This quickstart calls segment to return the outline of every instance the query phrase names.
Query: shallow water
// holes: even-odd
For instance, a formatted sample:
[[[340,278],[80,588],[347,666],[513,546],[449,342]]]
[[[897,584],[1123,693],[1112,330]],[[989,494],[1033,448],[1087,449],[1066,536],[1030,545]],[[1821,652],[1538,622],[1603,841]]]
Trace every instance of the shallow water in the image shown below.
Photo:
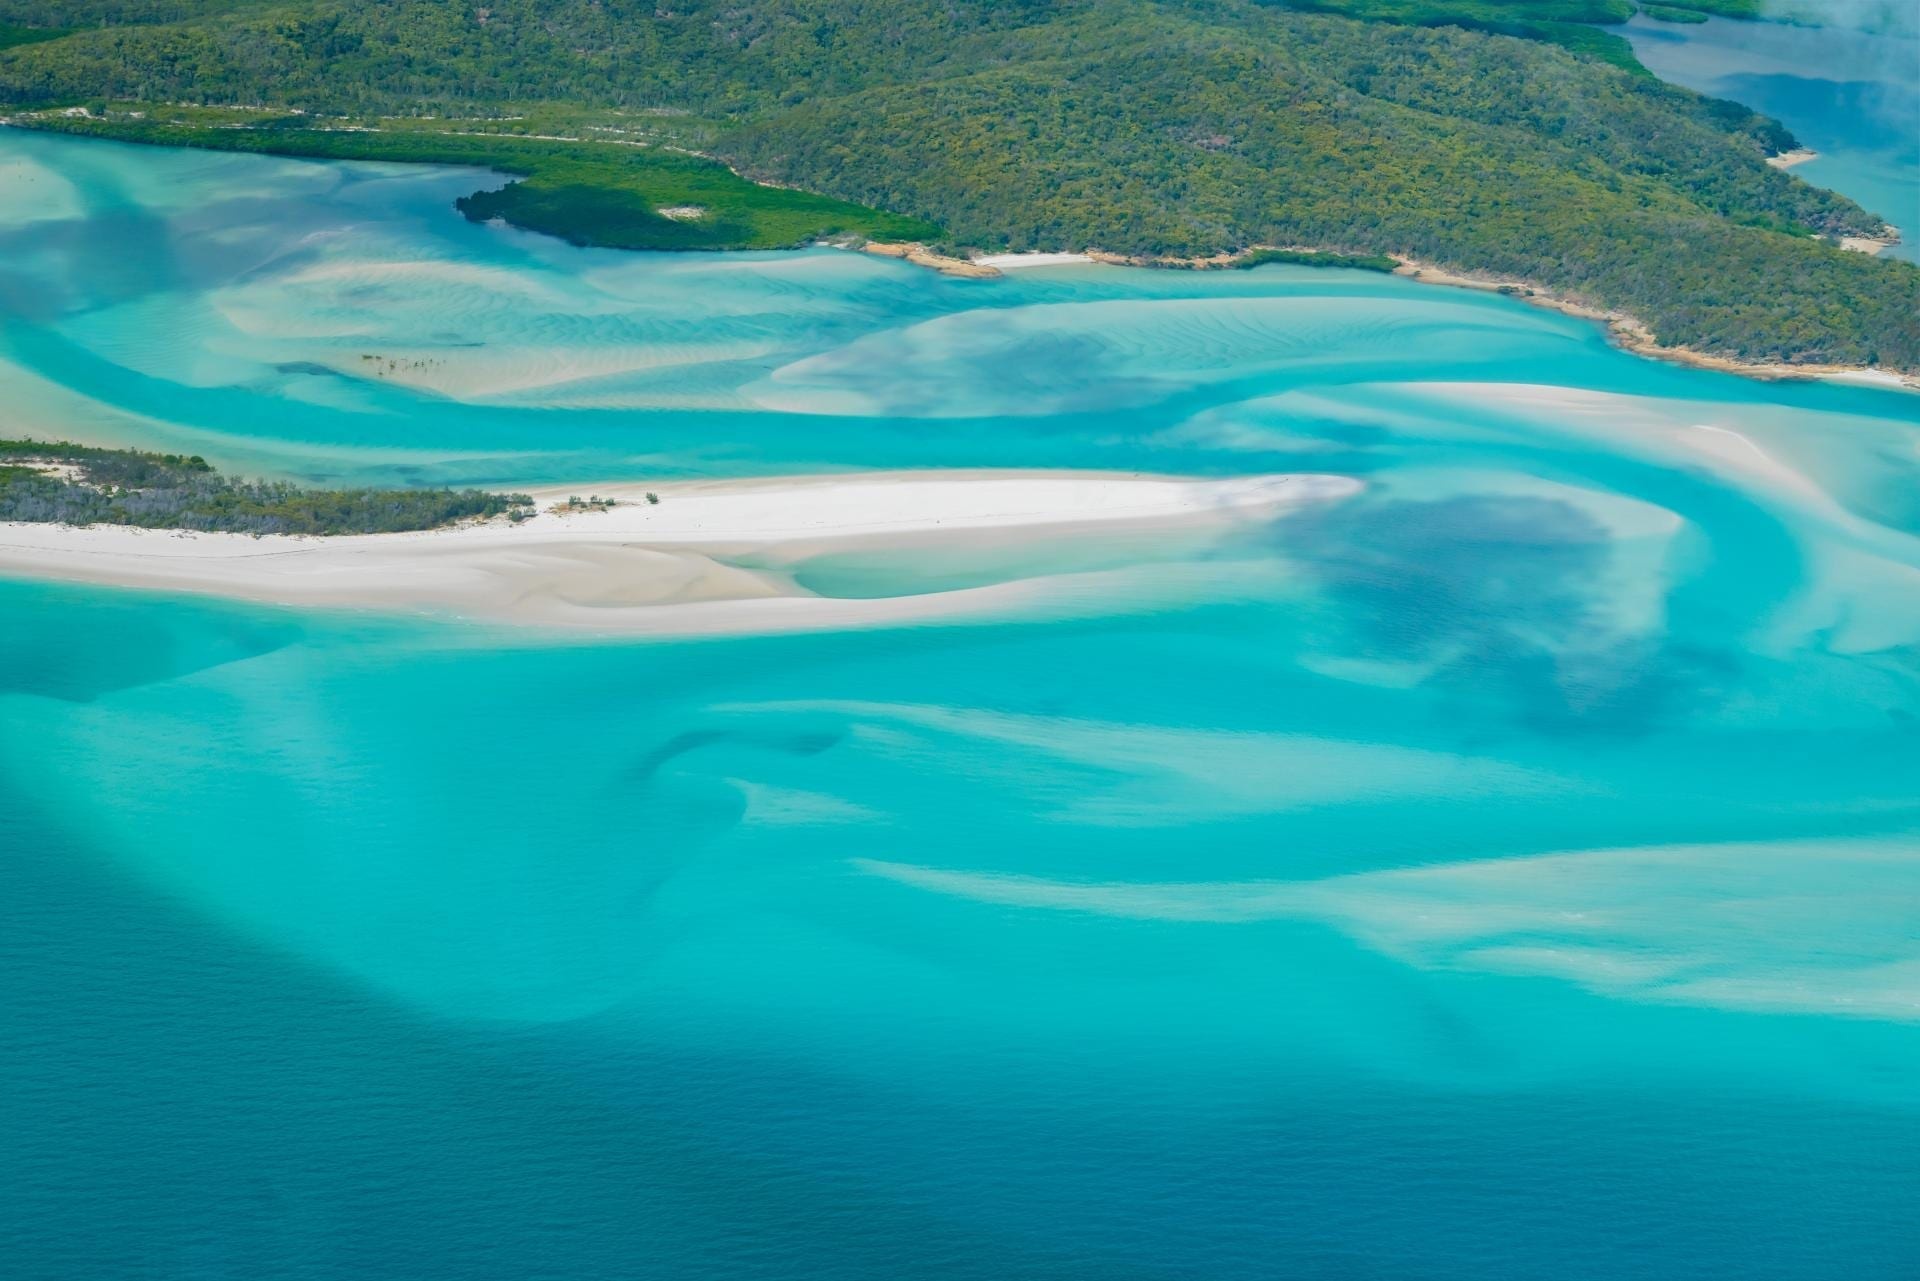
[[[1107,545],[1090,563],[1127,586],[1125,606],[843,634],[589,645],[442,620],[311,613],[27,582],[0,582],[0,1123],[0,1245],[20,1276],[391,1277],[1902,1277],[1920,1254],[1920,742],[1920,399],[1872,388],[1750,382],[1623,356],[1588,325],[1497,298],[1346,272],[1155,273],[1067,267],[972,283],[840,252],[707,258],[601,254],[462,222],[447,206],[480,175],[131,149],[0,133],[0,382],[14,420],[40,430],[193,449],[230,466],[314,479],[504,483],[948,464],[1353,474],[1361,497],[1197,544]],[[995,547],[935,565],[933,586],[1027,580],[1049,601],[1081,591],[1086,562]],[[846,555],[809,563],[799,581],[828,596],[903,590],[912,566]]]
[[[1806,181],[1841,193],[1903,230],[1903,241],[1883,252],[1920,262],[1920,33],[1912,6],[1905,7],[1904,25],[1867,33],[1839,24],[1815,27],[1714,18],[1699,24],[1666,24],[1638,15],[1622,29],[1642,63],[1660,77],[1710,95],[1740,101],[1787,124],[1802,144],[1821,153],[1792,170]],[[1901,6],[1888,6],[1886,16],[1902,16]]]

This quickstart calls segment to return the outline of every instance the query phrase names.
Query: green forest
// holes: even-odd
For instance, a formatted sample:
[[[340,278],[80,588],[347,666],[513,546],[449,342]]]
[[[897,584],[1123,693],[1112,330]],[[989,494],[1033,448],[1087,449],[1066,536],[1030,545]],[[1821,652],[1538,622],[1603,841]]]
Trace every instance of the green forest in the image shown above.
[[[1836,249],[1829,238],[1882,232],[1877,215],[1763,163],[1796,142],[1778,123],[1649,77],[1607,28],[1629,16],[1626,0],[784,0],[745,6],[713,0],[494,0],[0,0],[0,24],[68,33],[0,50],[0,97],[18,121],[140,140],[321,156],[446,161],[493,166],[519,181],[466,197],[464,211],[593,244],[646,248],[772,247],[837,235],[921,240],[948,251],[1093,248],[1159,258],[1291,245],[1373,263],[1405,257],[1500,276],[1642,319],[1663,343],[1748,359],[1920,366],[1920,268]],[[1744,12],[1750,0],[1661,0],[1673,15]]]
[[[24,439],[0,441],[0,521],[126,526],[267,534],[327,535],[413,531],[504,515],[516,520],[532,515],[532,499],[527,495],[444,489],[309,489],[282,482],[249,480],[224,477],[199,457]]]
[[[0,49],[26,44],[56,39],[68,34],[63,28],[52,28],[16,26],[0,22]]]
[[[1705,22],[1709,16],[1758,18],[1764,0],[1664,0],[1653,4],[1628,0],[1290,0],[1290,8],[1336,14],[1365,20],[1424,26],[1453,26],[1550,42],[1645,75],[1626,39],[1603,29],[1626,22],[1638,11],[1663,22]]]

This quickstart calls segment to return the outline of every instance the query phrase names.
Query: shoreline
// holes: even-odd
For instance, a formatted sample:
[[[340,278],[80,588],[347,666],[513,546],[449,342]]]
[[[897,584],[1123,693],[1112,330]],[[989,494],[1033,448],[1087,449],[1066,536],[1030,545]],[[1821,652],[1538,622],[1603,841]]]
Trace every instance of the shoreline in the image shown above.
[[[1660,344],[1645,323],[1627,313],[1580,304],[1524,281],[1457,271],[1415,258],[1393,254],[1401,264],[1389,274],[1422,283],[1498,293],[1524,303],[1601,324],[1613,345],[1632,354],[1676,364],[1769,381],[1828,381],[1920,392],[1920,373],[1906,374],[1867,366],[1753,361]],[[864,252],[898,259],[956,277],[976,279],[999,278],[1006,270],[1065,265],[1121,266],[1163,270],[1227,270],[1262,252],[1277,248],[1284,252],[1323,252],[1297,247],[1254,246],[1240,251],[1184,258],[1125,255],[1097,249],[996,254],[962,258],[935,253],[923,245],[867,242],[858,247]],[[1840,247],[1873,255],[1899,242],[1897,228],[1886,238],[1845,238]],[[1811,152],[1792,163],[1812,158]]]
[[[1902,234],[1900,229],[1889,224],[1883,224],[1885,234],[1874,236],[1850,236],[1840,237],[1837,242],[1842,249],[1873,255],[1878,255],[1902,243]]]
[[[860,628],[1049,611],[1115,612],[1138,607],[1143,573],[1185,540],[1197,551],[1239,530],[1360,492],[1359,480],[1306,473],[1203,479],[1123,473],[1007,470],[886,472],[598,487],[596,496],[618,500],[610,509],[567,509],[583,488],[534,490],[538,514],[517,524],[502,519],[419,532],[319,537],[210,533],[114,526],[0,523],[0,576],[207,595],[278,605],[428,615],[585,634],[694,635]],[[802,585],[809,567],[850,561],[895,591],[827,596]]]
[[[947,275],[963,278],[982,279],[998,278],[1002,273],[999,268],[986,262],[940,254],[919,243],[884,242],[868,240],[859,245],[860,251],[872,255],[897,259]]]
[[[1631,353],[1678,364],[1766,380],[1828,380],[1911,391],[1920,390],[1920,369],[1907,374],[1862,366],[1742,360],[1659,343],[1644,322],[1626,313],[1600,310],[1566,300],[1530,283],[1449,270],[1411,258],[1382,254],[1376,270],[1386,271],[1385,262],[1400,261],[1391,273],[1426,282],[1505,293],[1529,303],[1603,324],[1614,344]],[[898,259],[954,277],[979,280],[999,278],[1005,271],[1063,265],[1107,264],[1169,269],[1225,269],[1241,266],[1265,252],[1325,257],[1327,267],[1363,265],[1337,259],[1361,257],[1302,246],[1258,246],[1191,257],[1127,255],[1091,248],[1079,251],[1033,251],[956,256],[937,252],[924,243],[863,239],[857,235],[837,234],[807,243]],[[1842,237],[1832,242],[1844,251],[1875,255],[1900,242],[1899,229],[1884,224],[1880,235]],[[1766,163],[1783,170],[1816,158],[1819,153],[1803,148],[1768,157]],[[10,115],[0,117],[0,127],[20,127],[29,132],[62,133]],[[446,137],[493,137],[564,141],[544,136],[447,131]],[[118,137],[119,141],[171,147],[195,144]],[[698,152],[667,146],[663,150],[709,160]],[[756,186],[778,186],[749,179],[722,164],[724,170]],[[538,234],[556,234],[551,229],[515,224]],[[317,129],[313,132],[380,132],[354,129]],[[71,108],[62,114],[86,116],[86,108]],[[712,246],[712,251],[723,252],[748,246]],[[494,167],[495,172],[510,176],[519,171]],[[414,163],[449,164],[453,161],[429,160]],[[673,206],[681,211],[706,206]]]
[[[1393,274],[1423,283],[1497,293],[1528,304],[1601,324],[1614,346],[1636,355],[1690,367],[1736,374],[1764,381],[1833,381],[1920,392],[1920,376],[1862,366],[1749,361],[1702,352],[1686,347],[1660,345],[1651,330],[1637,318],[1619,311],[1605,310],[1568,300],[1522,281],[1466,274],[1408,257]]]

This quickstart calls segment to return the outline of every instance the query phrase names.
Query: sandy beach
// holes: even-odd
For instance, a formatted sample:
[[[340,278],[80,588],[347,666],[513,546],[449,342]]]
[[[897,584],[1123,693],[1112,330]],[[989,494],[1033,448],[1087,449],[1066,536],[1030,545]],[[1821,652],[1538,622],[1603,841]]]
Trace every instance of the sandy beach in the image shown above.
[[[953,590],[923,591],[912,582],[915,557],[950,560],[1014,541],[1041,566],[1050,547],[1147,535],[1203,538],[1356,493],[1361,483],[1342,476],[1284,474],[1213,480],[1105,473],[950,471],[607,486],[537,491],[539,514],[516,525],[503,519],[430,532],[312,538],[13,523],[0,525],[0,574],[235,597],[267,603],[447,615],[504,623],[627,634],[698,634],[883,625],[1032,608],[1058,608],[1125,588],[1122,582],[1071,582],[1041,570]],[[817,555],[878,553],[896,558],[904,585],[897,595],[828,598],[800,587],[787,569]],[[574,495],[615,499],[609,509],[569,510]]]
[[[1027,252],[992,254],[976,256],[970,261],[1004,271],[1027,268],[1085,264],[1094,262],[1093,256],[1084,252],[1057,252],[1029,251]]]
[[[1869,237],[1854,236],[1842,237],[1838,242],[1843,249],[1873,255],[1877,255],[1901,243],[1900,229],[1889,226],[1885,235]]]

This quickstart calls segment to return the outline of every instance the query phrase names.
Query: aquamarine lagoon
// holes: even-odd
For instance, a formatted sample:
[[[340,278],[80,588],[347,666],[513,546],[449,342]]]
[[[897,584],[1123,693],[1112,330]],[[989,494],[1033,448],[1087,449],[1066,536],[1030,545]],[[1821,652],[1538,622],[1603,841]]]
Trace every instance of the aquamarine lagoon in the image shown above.
[[[0,580],[0,1255],[19,1278],[897,1278],[1894,1279],[1920,1254],[1920,396],[1878,385],[1745,379],[1621,353],[1595,325],[1498,295],[1308,267],[1184,273],[1065,263],[967,281],[848,251],[670,256],[583,250],[453,213],[486,174],[145,149],[0,131],[0,432],[186,451],[238,472],[328,483],[536,485],[940,468],[1351,476],[1359,493],[1199,537],[816,556],[792,571],[817,596],[871,598],[1021,581],[1032,605],[908,625],[668,638],[568,634],[419,612],[311,609],[16,577]]]

